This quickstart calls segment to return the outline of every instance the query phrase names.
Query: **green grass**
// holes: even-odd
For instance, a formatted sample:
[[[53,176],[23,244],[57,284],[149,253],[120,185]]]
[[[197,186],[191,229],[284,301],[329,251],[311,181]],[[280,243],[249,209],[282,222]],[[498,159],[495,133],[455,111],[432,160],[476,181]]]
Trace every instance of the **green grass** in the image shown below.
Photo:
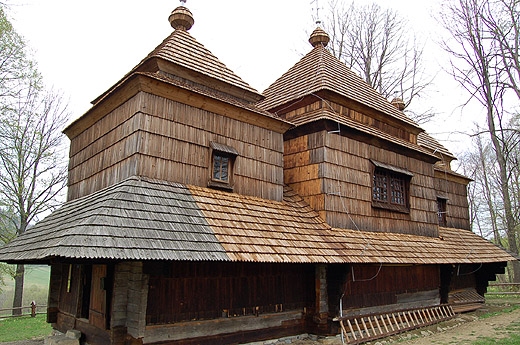
[[[42,314],[33,318],[29,316],[25,316],[12,318],[0,319],[0,343],[5,342],[22,340],[33,339],[40,339],[51,334],[52,330],[51,325],[46,322],[46,315]]]
[[[520,308],[520,305],[511,305],[509,306],[504,308],[499,311],[486,313],[481,315],[480,318],[483,319],[488,318],[494,316],[500,315],[501,314],[510,313]]]
[[[500,339],[486,337],[473,342],[473,345],[516,345],[520,344],[520,335],[518,334],[511,334],[503,338],[498,338]]]

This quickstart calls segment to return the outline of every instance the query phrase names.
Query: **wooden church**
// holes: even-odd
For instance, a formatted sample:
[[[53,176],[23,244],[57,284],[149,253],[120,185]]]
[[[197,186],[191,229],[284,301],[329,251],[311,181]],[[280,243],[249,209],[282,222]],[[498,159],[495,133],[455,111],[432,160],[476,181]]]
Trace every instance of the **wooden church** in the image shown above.
[[[449,318],[456,312],[480,307],[487,286],[513,257],[470,231],[466,190],[469,179],[451,170],[450,161],[456,158],[401,111],[399,101],[390,103],[326,50],[329,36],[319,27],[310,35],[311,51],[262,93],[256,91],[222,63],[188,32],[195,20],[187,7],[179,6],[168,18],[175,31],[117,83],[94,101],[92,108],[63,131],[71,139],[67,203],[0,251],[1,262],[47,264],[52,267],[47,318],[57,331],[80,330],[84,341],[91,345],[156,344],[237,344],[301,334],[333,335],[341,333],[345,342],[357,343]]]

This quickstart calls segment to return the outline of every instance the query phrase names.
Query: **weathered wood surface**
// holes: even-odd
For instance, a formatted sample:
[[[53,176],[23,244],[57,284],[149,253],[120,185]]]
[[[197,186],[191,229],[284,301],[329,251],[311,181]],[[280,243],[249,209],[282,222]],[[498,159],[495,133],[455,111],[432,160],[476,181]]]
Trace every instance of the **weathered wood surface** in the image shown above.
[[[49,260],[55,257],[84,259],[159,260],[204,260],[303,263],[388,263],[421,264],[500,262],[511,260],[511,256],[471,231],[449,228],[439,228],[439,238],[384,232],[379,233],[346,228],[330,228],[292,189],[286,188],[284,201],[280,202],[210,189],[141,178],[131,178],[104,190],[70,202],[36,225],[24,236],[11,241],[9,252],[2,253],[7,247],[0,248],[4,260]],[[58,239],[60,246],[54,245]]]
[[[264,109],[272,110],[280,114],[289,111],[284,109],[288,103],[297,105],[299,100],[313,93],[317,93],[323,90],[329,90],[340,96],[342,100],[351,100],[367,109],[372,109],[388,117],[387,122],[394,121],[417,131],[418,125],[406,116],[354,73],[343,63],[336,59],[323,45],[318,45],[306,55],[281,77],[263,92],[267,98],[258,104]]]
[[[210,142],[214,141],[235,148],[239,154],[234,167],[235,192],[277,200],[282,199],[283,168],[282,134],[261,127],[146,93],[139,93],[125,104],[108,114],[72,140],[70,155],[68,200],[88,194],[135,175],[188,184],[207,186],[210,175]]]
[[[322,131],[286,140],[284,153],[285,161],[284,180],[299,194],[334,227],[356,228],[367,231],[403,233],[435,237],[438,236],[437,206],[436,201],[437,195],[434,185],[434,172],[431,163],[422,161],[338,135],[332,135],[325,131]],[[409,213],[400,213],[374,208],[372,201],[372,177],[373,165],[372,160],[407,170],[413,175],[409,189]]]
[[[162,263],[154,265],[148,265],[148,272],[150,276],[147,309],[147,325],[158,324],[165,324],[186,321],[229,318],[237,320],[245,316],[256,316],[287,311],[299,311],[300,315],[305,308],[314,307],[314,267],[310,265],[293,265],[245,263]]]

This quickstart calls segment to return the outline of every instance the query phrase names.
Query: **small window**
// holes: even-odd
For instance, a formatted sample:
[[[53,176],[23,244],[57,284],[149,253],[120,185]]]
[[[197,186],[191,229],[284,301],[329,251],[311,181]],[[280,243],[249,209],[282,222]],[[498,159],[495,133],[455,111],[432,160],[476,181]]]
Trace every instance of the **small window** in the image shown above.
[[[409,212],[409,187],[412,174],[402,169],[389,169],[389,166],[381,163],[374,163],[372,194],[372,203],[374,207],[383,208],[401,212]]]
[[[211,157],[211,163],[210,167],[211,173],[210,180],[208,186],[228,190],[232,190],[233,186],[233,169],[238,152],[233,148],[229,146],[212,142],[211,145],[212,152]]]
[[[444,198],[437,197],[438,215],[438,220],[439,226],[446,227],[447,225],[447,221],[446,217],[447,211],[447,200]]]
[[[224,156],[217,152],[213,154],[213,165],[212,180],[225,183],[229,183],[229,175],[231,159],[232,158]]]

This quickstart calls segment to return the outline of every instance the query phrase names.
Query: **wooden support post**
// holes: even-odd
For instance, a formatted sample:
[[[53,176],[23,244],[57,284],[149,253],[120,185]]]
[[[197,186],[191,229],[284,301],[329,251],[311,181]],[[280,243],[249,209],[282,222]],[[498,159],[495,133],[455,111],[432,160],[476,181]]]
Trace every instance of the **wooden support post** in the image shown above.
[[[33,301],[31,303],[31,317],[35,317],[36,315],[36,303],[37,302]]]
[[[318,324],[322,325],[326,325],[328,321],[329,311],[328,299],[327,284],[327,269],[326,265],[322,264],[317,264],[315,267],[315,280],[316,302],[316,306],[317,314],[314,319]]]

